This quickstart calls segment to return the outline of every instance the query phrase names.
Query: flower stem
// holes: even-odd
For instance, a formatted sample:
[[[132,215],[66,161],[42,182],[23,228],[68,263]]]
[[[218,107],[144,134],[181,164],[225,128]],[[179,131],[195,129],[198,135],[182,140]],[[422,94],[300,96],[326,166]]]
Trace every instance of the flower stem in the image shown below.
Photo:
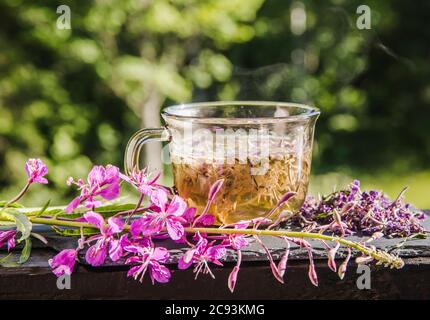
[[[316,233],[282,230],[246,229],[231,229],[189,227],[184,229],[186,233],[196,233],[198,232],[212,234],[237,234],[252,235],[299,238],[309,238],[330,241],[334,241],[356,250],[368,256],[371,256],[381,264],[397,268],[401,268],[404,263],[400,258],[383,251],[368,247],[357,242],[351,241],[338,236],[333,236]],[[28,217],[32,223],[50,225],[84,228],[94,228],[91,224],[85,222],[58,220],[58,219],[34,217]],[[125,225],[124,230],[130,230],[130,225]]]
[[[10,205],[16,202],[24,196],[24,195],[28,190],[31,184],[32,183],[27,182],[23,189],[22,189],[18,195],[17,195],[12,199],[7,202],[3,207],[3,208],[7,208]]]

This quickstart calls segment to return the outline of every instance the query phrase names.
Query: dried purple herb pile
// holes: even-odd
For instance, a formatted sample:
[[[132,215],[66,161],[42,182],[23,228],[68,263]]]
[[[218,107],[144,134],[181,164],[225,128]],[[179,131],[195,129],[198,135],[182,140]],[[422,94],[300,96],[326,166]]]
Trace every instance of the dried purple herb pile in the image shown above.
[[[294,216],[293,221],[309,232],[333,232],[336,234],[353,234],[357,233],[362,235],[377,236],[377,233],[390,238],[399,237],[408,237],[414,234],[425,232],[421,222],[425,217],[423,212],[404,202],[403,198],[406,188],[402,190],[398,197],[393,201],[388,198],[382,191],[360,191],[360,183],[358,180],[354,180],[347,189],[335,192],[326,196],[317,198],[313,197],[308,197],[300,210],[299,214]]]

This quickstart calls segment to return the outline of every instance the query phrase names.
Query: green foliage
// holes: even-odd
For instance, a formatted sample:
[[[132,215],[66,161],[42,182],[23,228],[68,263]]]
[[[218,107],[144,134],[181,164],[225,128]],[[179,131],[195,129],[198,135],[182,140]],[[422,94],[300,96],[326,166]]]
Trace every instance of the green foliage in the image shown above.
[[[39,206],[41,199],[52,198],[52,203],[62,203],[72,195],[65,184],[67,176],[84,177],[94,163],[111,163],[122,167],[123,150],[128,139],[141,125],[144,105],[154,100],[158,103],[152,112],[157,113],[160,104],[217,99],[278,100],[310,103],[322,108],[322,114],[317,127],[313,171],[321,177],[337,172],[343,176],[384,171],[394,175],[427,170],[430,157],[429,120],[430,90],[428,82],[430,67],[427,56],[430,32],[427,27],[429,3],[423,0],[413,5],[401,0],[390,1],[370,0],[365,2],[372,9],[372,30],[358,30],[355,25],[357,8],[362,2],[357,0],[299,1],[271,0],[117,0],[80,2],[45,0],[41,2],[4,0],[0,4],[0,158],[0,193],[4,199],[16,193],[25,180],[24,163],[28,157],[42,157],[49,166],[50,190],[37,185],[23,202]],[[71,30],[56,29],[56,8],[63,3],[71,7]],[[293,19],[293,9],[299,15],[305,11],[306,19],[304,24]]]
[[[4,220],[8,220],[14,222],[15,222],[17,230],[18,231],[19,231],[21,235],[17,242],[20,242],[25,240],[30,236],[32,228],[32,225],[27,216],[23,213],[13,208],[5,208],[0,211],[0,218]]]
[[[0,185],[4,187],[1,194],[10,195],[24,179],[23,164],[28,156],[41,156],[48,164],[54,203],[68,195],[65,182],[69,175],[83,177],[94,162],[121,165],[123,151],[129,136],[138,128],[142,105],[153,92],[172,101],[191,101],[193,86],[200,82],[227,81],[232,68],[228,58],[220,52],[233,44],[249,41],[253,36],[252,23],[263,0],[249,0],[244,7],[241,0],[203,1],[165,1],[112,0],[112,1],[78,3],[51,1],[36,3],[29,1],[3,1],[0,5],[0,89],[0,165],[5,169],[0,172]],[[65,3],[71,7],[72,30],[56,29],[56,7]],[[27,203],[38,204],[36,198],[30,198]]]

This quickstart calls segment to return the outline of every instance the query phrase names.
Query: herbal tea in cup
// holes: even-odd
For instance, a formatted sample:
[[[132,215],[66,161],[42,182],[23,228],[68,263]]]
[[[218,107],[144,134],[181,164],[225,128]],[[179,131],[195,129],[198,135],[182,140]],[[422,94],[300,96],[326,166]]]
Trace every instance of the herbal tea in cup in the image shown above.
[[[213,102],[182,105],[165,108],[162,115],[166,122],[166,129],[143,129],[132,138],[127,149],[126,158],[126,172],[137,166],[139,149],[142,143],[152,138],[169,141],[170,157],[173,168],[174,185],[179,195],[185,199],[189,206],[197,208],[198,213],[202,212],[207,203],[209,190],[212,184],[218,180],[223,179],[223,185],[208,211],[216,217],[218,223],[225,224],[266,216],[284,194],[290,191],[296,193],[285,205],[271,214],[270,218],[274,219],[284,210],[297,211],[304,201],[308,187],[312,150],[314,126],[319,113],[318,109],[298,104],[270,102]]]

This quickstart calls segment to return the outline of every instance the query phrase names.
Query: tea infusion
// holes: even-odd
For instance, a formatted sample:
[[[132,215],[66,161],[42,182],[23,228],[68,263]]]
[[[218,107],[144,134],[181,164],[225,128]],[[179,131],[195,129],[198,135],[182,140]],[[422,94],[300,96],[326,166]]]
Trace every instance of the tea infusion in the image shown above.
[[[192,155],[186,155],[178,153],[178,148],[171,149],[171,157],[173,166],[174,182],[179,194],[187,200],[189,206],[197,207],[199,214],[205,207],[210,186],[219,179],[224,179],[223,187],[208,212],[216,217],[219,223],[227,224],[255,218],[259,216],[265,216],[270,209],[274,207],[282,195],[289,191],[293,191],[297,194],[281,209],[295,211],[299,209],[303,203],[306,195],[310,170],[311,149],[295,142],[288,142],[283,138],[276,138],[270,137],[270,153],[262,160],[261,147],[248,139],[248,154],[244,157],[237,157],[227,163],[223,163],[217,159],[207,159],[203,150],[208,148],[194,141],[194,151]],[[263,163],[267,163],[262,174],[253,174],[258,167],[262,168]],[[277,210],[271,218],[280,214],[281,210]],[[297,148],[304,148],[300,153]]]

